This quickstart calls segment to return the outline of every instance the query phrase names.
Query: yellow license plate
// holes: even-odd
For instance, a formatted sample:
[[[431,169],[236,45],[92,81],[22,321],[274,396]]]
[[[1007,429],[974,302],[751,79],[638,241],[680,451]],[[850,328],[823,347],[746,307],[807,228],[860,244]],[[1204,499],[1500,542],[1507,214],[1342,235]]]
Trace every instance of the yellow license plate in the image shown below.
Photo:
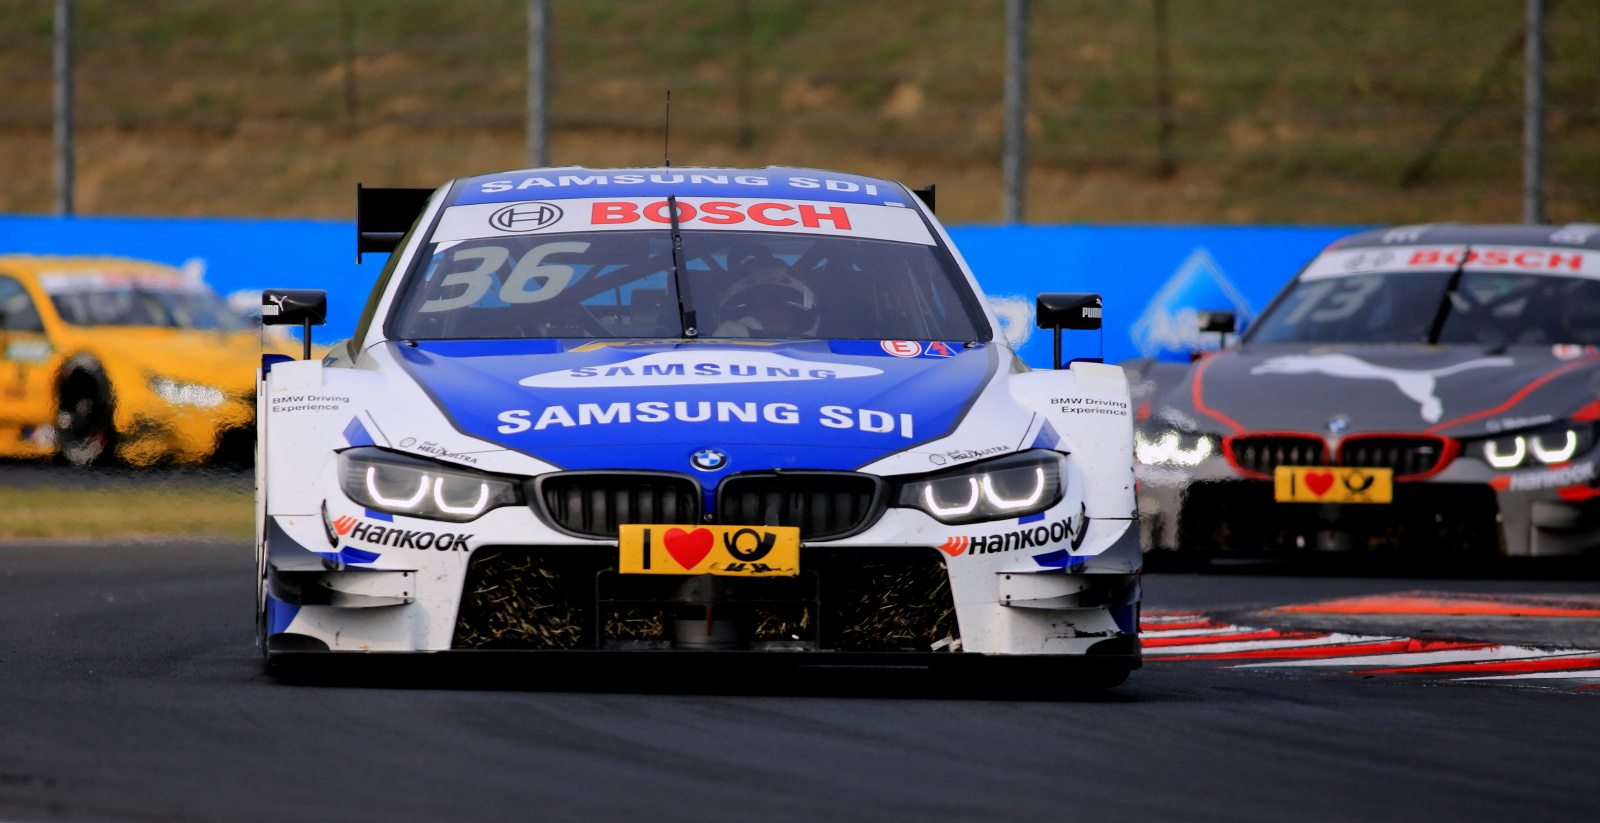
[[[1393,470],[1388,468],[1377,468],[1280,466],[1275,469],[1275,501],[1280,502],[1340,503],[1369,503],[1388,504],[1393,500]]]
[[[714,575],[764,577],[769,576],[796,576],[799,571],[799,529],[795,527],[677,525],[648,525],[626,524],[619,528],[619,571],[624,574]]]

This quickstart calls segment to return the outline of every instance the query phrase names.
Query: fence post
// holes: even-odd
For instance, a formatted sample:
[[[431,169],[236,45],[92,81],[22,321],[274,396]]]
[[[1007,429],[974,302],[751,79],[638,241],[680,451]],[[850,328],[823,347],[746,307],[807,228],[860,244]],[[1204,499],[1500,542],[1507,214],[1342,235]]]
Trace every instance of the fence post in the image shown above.
[[[1544,128],[1544,56],[1545,0],[1527,0],[1526,12],[1524,146],[1523,223],[1538,224],[1545,220],[1542,183]]]
[[[752,25],[750,0],[737,0],[735,11],[735,35],[737,40],[736,101],[739,128],[738,133],[738,147],[742,150],[750,150],[754,144],[754,131],[752,113]]]
[[[1166,0],[1153,0],[1153,11],[1156,47],[1156,96],[1158,127],[1157,139],[1158,147],[1157,176],[1162,179],[1171,178],[1177,171],[1172,145],[1172,140],[1175,127],[1172,114],[1172,83],[1169,39],[1168,12]]]
[[[1028,11],[1028,0],[1006,0],[1005,16],[1004,141],[1002,162],[1004,223],[1013,224],[1023,221],[1025,186],[1026,66],[1026,35]]]
[[[527,160],[530,167],[542,167],[550,165],[547,137],[547,70],[546,53],[548,18],[547,0],[528,0],[528,24],[527,133]]]
[[[55,158],[54,175],[55,181],[55,213],[59,216],[70,216],[74,214],[74,83],[73,22],[74,0],[55,0],[54,21],[54,115],[53,123]]]
[[[357,129],[358,97],[356,72],[355,21],[352,0],[343,0],[340,10],[341,46],[341,58],[344,89],[346,122],[352,132]]]

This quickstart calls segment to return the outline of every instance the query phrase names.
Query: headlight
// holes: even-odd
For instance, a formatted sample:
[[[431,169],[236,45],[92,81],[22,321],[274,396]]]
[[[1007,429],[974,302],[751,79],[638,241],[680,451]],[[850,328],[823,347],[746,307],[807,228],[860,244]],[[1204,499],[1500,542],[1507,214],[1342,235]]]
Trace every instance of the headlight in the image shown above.
[[[1135,454],[1138,462],[1145,465],[1159,465],[1193,467],[1219,452],[1217,438],[1213,435],[1170,429],[1156,432],[1135,431]]]
[[[920,509],[944,524],[958,524],[1023,516],[1045,510],[1061,500],[1064,484],[1064,457],[1058,453],[1046,450],[1034,450],[901,482],[896,494],[896,506]]]
[[[1482,439],[1468,446],[1468,450],[1496,469],[1505,470],[1526,466],[1559,464],[1585,453],[1594,445],[1594,426],[1588,423],[1564,422],[1533,430]]]
[[[148,386],[155,395],[172,404],[209,408],[223,404],[227,399],[226,393],[215,387],[194,383],[186,383],[159,376],[151,376],[148,380]]]
[[[407,516],[457,522],[469,521],[496,507],[519,504],[521,500],[517,484],[508,480],[464,469],[447,468],[433,462],[368,447],[361,447],[339,453],[339,465],[342,488],[349,498],[368,509]]]

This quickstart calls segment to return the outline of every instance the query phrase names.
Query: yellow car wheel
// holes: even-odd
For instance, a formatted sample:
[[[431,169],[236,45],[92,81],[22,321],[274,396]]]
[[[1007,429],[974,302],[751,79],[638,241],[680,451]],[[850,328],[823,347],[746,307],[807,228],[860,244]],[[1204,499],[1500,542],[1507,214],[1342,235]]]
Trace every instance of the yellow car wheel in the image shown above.
[[[98,364],[89,361],[71,364],[59,388],[59,400],[56,424],[60,459],[68,464],[80,466],[102,465],[110,462],[114,454],[115,429],[113,425],[110,389]]]

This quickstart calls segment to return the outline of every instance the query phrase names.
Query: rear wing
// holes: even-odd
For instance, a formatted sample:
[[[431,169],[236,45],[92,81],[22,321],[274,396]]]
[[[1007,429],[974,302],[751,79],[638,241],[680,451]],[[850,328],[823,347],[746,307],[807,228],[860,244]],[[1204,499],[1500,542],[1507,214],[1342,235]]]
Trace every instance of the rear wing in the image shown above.
[[[357,183],[357,222],[358,238],[357,261],[359,265],[364,253],[386,253],[394,251],[400,241],[422,213],[435,190],[430,188],[365,188]]]

